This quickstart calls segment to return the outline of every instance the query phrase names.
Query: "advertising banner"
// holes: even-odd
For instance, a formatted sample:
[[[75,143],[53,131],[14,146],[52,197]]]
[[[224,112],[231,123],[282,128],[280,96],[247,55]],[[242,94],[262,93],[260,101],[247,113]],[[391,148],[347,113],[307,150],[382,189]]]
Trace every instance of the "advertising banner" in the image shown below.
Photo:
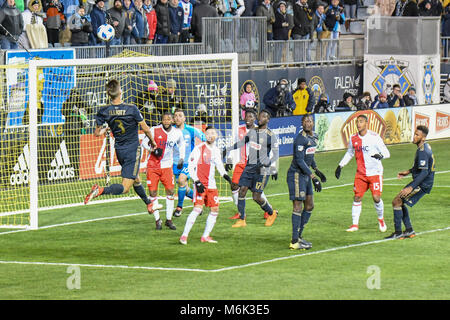
[[[412,131],[419,125],[424,125],[428,127],[429,131],[427,139],[433,139],[446,138],[450,137],[450,104],[445,104],[441,105],[437,105],[418,107],[413,108],[413,122]]]

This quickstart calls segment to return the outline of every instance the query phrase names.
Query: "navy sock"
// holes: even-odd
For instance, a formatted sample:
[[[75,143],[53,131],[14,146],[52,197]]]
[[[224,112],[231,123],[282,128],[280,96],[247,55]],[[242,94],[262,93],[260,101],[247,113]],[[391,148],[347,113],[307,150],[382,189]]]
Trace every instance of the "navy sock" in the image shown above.
[[[265,202],[261,205],[260,206],[263,211],[269,213],[267,214],[271,215],[273,214],[273,210],[271,206],[268,202],[269,201],[263,201]]]
[[[107,194],[118,195],[122,194],[124,190],[124,188],[122,184],[113,184],[107,187],[104,187],[103,194]]]
[[[245,219],[245,208],[246,202],[245,197],[243,198],[238,198],[238,203],[237,208],[238,206],[238,212],[240,213],[240,217],[241,219]]]
[[[138,185],[133,185],[134,190],[138,195],[144,202],[144,203],[148,205],[150,202],[150,201],[147,196],[144,188],[141,183]]]
[[[186,195],[186,187],[178,187],[178,202],[177,206],[181,208],[183,207],[184,199]]]
[[[301,236],[302,233],[305,225],[307,224],[310,218],[312,212],[304,210],[301,215],[301,219],[300,230],[299,236]]]
[[[293,243],[297,242],[300,235],[299,233],[301,222],[301,213],[296,212],[292,212],[292,243]]]
[[[400,232],[401,234],[402,226],[403,211],[401,207],[399,208],[394,208],[394,224],[395,232],[398,233]]]
[[[403,214],[402,219],[406,229],[409,231],[410,230],[412,230],[412,227],[410,218],[408,208],[404,205],[402,205],[402,210]]]

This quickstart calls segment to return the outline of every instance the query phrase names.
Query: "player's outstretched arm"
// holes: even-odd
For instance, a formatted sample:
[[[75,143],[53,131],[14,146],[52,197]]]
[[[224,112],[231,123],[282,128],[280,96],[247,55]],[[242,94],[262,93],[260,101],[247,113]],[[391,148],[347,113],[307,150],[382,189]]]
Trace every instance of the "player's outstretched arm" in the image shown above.
[[[410,174],[410,170],[405,170],[407,171],[402,171],[397,174],[397,178],[400,179],[401,179],[406,176]]]
[[[101,126],[97,125],[96,130],[95,128],[94,134],[96,137],[105,136],[107,131],[110,128],[106,126]]]
[[[148,137],[149,141],[149,142],[154,150],[157,146],[156,143],[154,139],[150,129],[149,127],[144,120],[140,122],[139,123],[139,124],[147,137]]]
[[[340,177],[341,171],[344,166],[348,164],[353,157],[354,155],[354,149],[351,140],[351,138],[348,144],[348,148],[344,156],[338,165],[335,171],[335,176],[338,180]]]

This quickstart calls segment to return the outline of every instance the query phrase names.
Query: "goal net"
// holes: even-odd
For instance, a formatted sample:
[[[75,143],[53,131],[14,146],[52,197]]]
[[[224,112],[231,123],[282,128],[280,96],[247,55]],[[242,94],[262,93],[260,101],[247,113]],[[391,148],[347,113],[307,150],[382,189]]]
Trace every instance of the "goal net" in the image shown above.
[[[219,137],[216,143],[219,148],[235,140],[239,123],[237,55],[232,53],[196,56],[136,57],[97,59],[51,60],[30,60],[28,66],[4,66],[0,73],[1,138],[0,147],[0,228],[38,228],[38,211],[82,205],[84,198],[94,183],[103,186],[109,183],[121,183],[121,168],[115,155],[114,136],[94,137],[95,116],[100,107],[110,104],[104,87],[109,79],[119,79],[122,89],[124,102],[137,105],[149,126],[159,125],[161,116],[155,102],[158,98],[171,111],[181,107],[186,113],[186,124],[191,125],[202,131],[209,125],[218,129]],[[88,204],[95,204],[134,199],[139,199],[132,189],[126,196],[103,196],[95,199]],[[229,184],[218,177],[218,188],[221,199],[230,197]],[[140,160],[140,173],[144,186],[146,179],[146,166],[148,153],[144,148]],[[157,195],[166,197],[161,185]],[[140,131],[140,139],[144,138],[144,133]]]

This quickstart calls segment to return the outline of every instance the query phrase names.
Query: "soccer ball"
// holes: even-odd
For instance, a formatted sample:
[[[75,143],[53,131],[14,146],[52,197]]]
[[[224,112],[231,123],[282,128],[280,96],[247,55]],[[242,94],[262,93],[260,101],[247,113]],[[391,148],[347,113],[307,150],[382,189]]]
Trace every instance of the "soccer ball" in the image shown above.
[[[115,35],[115,31],[113,27],[111,25],[107,24],[102,24],[104,25],[99,26],[97,30],[97,34],[98,38],[104,41],[110,41]]]
[[[250,109],[255,108],[255,101],[251,100],[247,100],[245,106],[245,108]]]

